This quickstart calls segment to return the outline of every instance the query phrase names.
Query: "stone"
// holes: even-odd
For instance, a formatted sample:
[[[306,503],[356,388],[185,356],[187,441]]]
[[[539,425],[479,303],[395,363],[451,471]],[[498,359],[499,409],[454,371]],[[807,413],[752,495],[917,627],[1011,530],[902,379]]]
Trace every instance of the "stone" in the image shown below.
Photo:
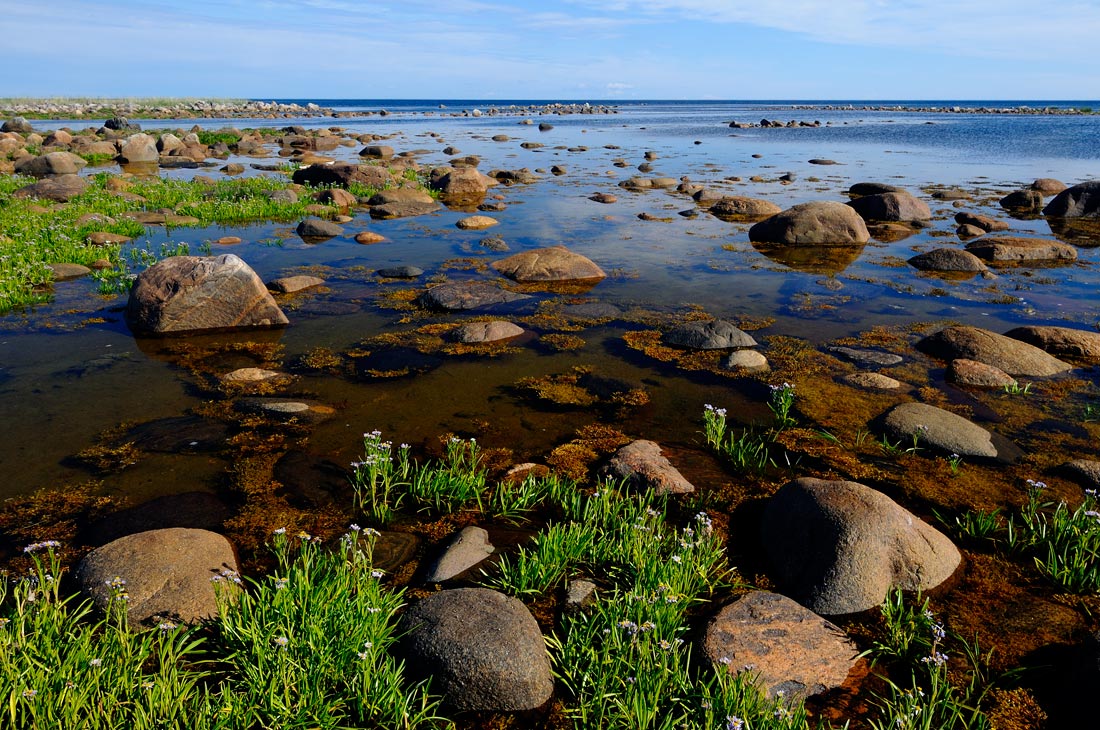
[[[1032,190],[1037,191],[1044,196],[1056,195],[1067,189],[1066,185],[1060,181],[1052,178],[1038,178],[1028,187]]]
[[[503,260],[492,262],[492,267],[501,274],[519,282],[546,282],[584,280],[601,280],[607,276],[601,268],[585,256],[569,251],[565,246],[554,246],[518,253]]]
[[[236,245],[242,243],[243,239],[238,236],[223,236],[213,241],[214,244],[221,245]]]
[[[966,240],[986,234],[986,231],[976,226],[968,224],[961,224],[956,229],[956,235],[962,240]],[[913,259],[910,259],[910,263],[912,264]]]
[[[358,183],[368,187],[379,189],[388,187],[394,183],[394,178],[385,167],[372,165],[357,165],[346,163],[321,163],[299,168],[292,174],[292,180],[295,184],[319,187],[337,187],[347,188],[350,183]]]
[[[126,313],[127,320],[134,333],[144,335],[178,333],[211,330],[282,326],[287,324],[288,320],[255,272],[240,257],[230,254],[213,257],[178,256],[164,259],[140,273],[131,290]]]
[[[763,547],[774,569],[774,577],[785,593],[812,611],[827,615],[847,614],[877,608],[895,587],[910,591],[925,591],[938,586],[953,574],[961,562],[961,554],[948,538],[878,491],[856,482],[801,478],[785,484],[767,503],[761,525]]]
[[[716,671],[725,671],[732,674],[749,673],[770,700],[780,696],[786,701],[796,701],[842,686],[860,653],[851,640],[835,625],[783,595],[765,591],[752,591],[728,604],[709,622],[702,643],[704,655]]]
[[[441,695],[445,705],[460,711],[487,712],[513,712],[534,709],[546,703],[553,694],[553,677],[543,637],[534,618],[521,601],[485,588],[461,588],[434,593],[408,608],[401,618],[401,652],[412,675],[431,680],[432,691]]]
[[[237,163],[229,163],[218,169],[227,175],[238,175],[244,173],[245,169],[244,165]]]
[[[38,178],[45,178],[59,175],[76,174],[87,165],[86,161],[77,155],[66,151],[56,151],[17,162],[14,169],[17,174],[32,176]]]
[[[901,387],[901,383],[897,380],[876,372],[859,372],[846,375],[841,378],[841,381],[854,387],[869,390],[894,390]]]
[[[158,163],[160,155],[153,137],[142,132],[129,137],[122,142],[118,157],[121,164],[147,163]]]
[[[709,212],[720,219],[732,222],[757,221],[767,218],[782,212],[780,207],[770,201],[747,197],[735,196],[721,197],[709,207]]]
[[[340,225],[333,222],[320,219],[310,218],[301,221],[296,228],[296,232],[302,239],[315,239],[328,238],[343,235],[344,230]]]
[[[977,273],[989,270],[984,262],[972,253],[968,251],[951,248],[937,248],[915,256],[909,259],[908,263],[915,268],[922,271]],[[980,235],[985,232],[980,229],[974,229],[979,232],[973,235]]]
[[[1004,208],[1015,213],[1038,213],[1043,207],[1043,195],[1036,190],[1026,189],[1012,192],[1006,195],[999,200],[999,204]]]
[[[455,223],[455,226],[463,230],[482,230],[499,224],[499,221],[489,216],[477,215],[462,218]]]
[[[280,380],[289,380],[290,376],[286,374],[271,370],[253,367],[241,368],[219,376],[219,380],[224,383],[245,384],[251,384],[262,383]]]
[[[597,587],[593,582],[582,579],[569,580],[566,587],[564,604],[567,610],[575,610],[586,607],[595,603],[597,596]]]
[[[439,204],[434,200],[430,202],[392,202],[373,206],[370,210],[371,218],[385,220],[418,216],[433,212],[439,208]]]
[[[13,193],[13,197],[20,198],[30,197],[58,202],[67,202],[85,192],[89,184],[80,176],[73,174],[71,175],[62,175],[43,179],[38,182],[20,188]]]
[[[383,145],[368,145],[359,152],[360,157],[375,159],[388,160],[394,157],[395,152],[392,147]]]
[[[236,582],[237,563],[232,545],[221,535],[204,530],[177,527],[142,532],[122,537],[94,550],[84,557],[75,573],[76,581],[100,611],[106,611],[113,590],[107,584],[117,578],[125,581],[129,621],[135,626],[155,617],[190,623],[216,616],[217,606],[213,577]]]
[[[424,274],[424,270],[414,266],[406,265],[390,267],[377,270],[376,274],[384,278],[411,279],[418,277]]]
[[[951,201],[970,200],[972,196],[968,193],[959,189],[944,189],[931,192],[931,197],[937,200],[946,201]]]
[[[513,338],[523,334],[524,329],[510,322],[497,320],[497,321],[467,323],[457,328],[451,333],[451,337],[454,341],[467,344],[490,343]]]
[[[1077,459],[1064,464],[1062,468],[1063,471],[1081,481],[1085,484],[1086,488],[1095,490],[1100,489],[1100,461],[1085,459]]]
[[[1065,357],[1077,360],[1095,361],[1100,360],[1100,332],[1057,326],[1036,326],[1019,327],[1006,332],[1004,336],[1022,341],[1039,348],[1056,357]]]
[[[485,195],[492,181],[480,172],[474,166],[454,169],[447,169],[433,181],[432,187],[440,191],[443,196],[450,198],[477,198]]]
[[[425,579],[426,583],[436,583],[449,580],[482,562],[495,551],[490,542],[488,532],[482,528],[474,526],[467,526],[460,531],[448,544],[442,553],[426,574]]]
[[[82,277],[91,273],[91,269],[84,265],[72,263],[55,263],[48,265],[52,272],[54,281],[63,281]]]
[[[873,195],[867,195],[856,198],[848,203],[864,220],[880,221],[926,221],[931,219],[931,212],[927,204],[907,192],[889,192]]]
[[[981,259],[994,263],[1059,262],[1071,262],[1077,260],[1077,250],[1072,246],[1053,239],[1048,239],[1002,236],[985,236],[967,244],[965,249]]]
[[[854,348],[841,346],[832,346],[825,349],[829,352],[842,357],[863,366],[893,366],[902,362],[903,358],[895,354],[875,350]]]
[[[948,381],[964,386],[999,389],[1017,384],[1017,380],[999,368],[966,358],[957,358],[950,361],[946,370],[945,377]]]
[[[848,190],[848,195],[857,195],[861,196],[888,193],[893,193],[906,192],[903,188],[888,184],[873,182],[860,182],[852,185]]]
[[[654,491],[657,495],[693,493],[696,488],[682,476],[661,452],[660,446],[655,442],[647,440],[637,440],[620,448],[609,461],[608,470],[615,477],[628,480],[632,487],[639,490]]]
[[[424,308],[451,311],[462,311],[531,298],[527,295],[511,292],[493,285],[481,282],[453,282],[432,287],[419,297],[418,301]]]
[[[89,244],[97,246],[102,246],[125,243],[132,240],[130,237],[120,234],[104,231],[96,231],[87,233],[86,239]]]
[[[944,360],[963,358],[973,360],[996,367],[1013,376],[1044,377],[1058,374],[1070,370],[1072,366],[1025,342],[972,326],[951,326],[930,335],[918,342],[916,346],[921,351]]]
[[[367,245],[381,242],[386,240],[384,236],[370,231],[363,231],[355,235],[355,241],[358,243]]]
[[[1057,194],[1043,210],[1043,214],[1050,217],[1067,218],[1079,218],[1083,217],[1092,218],[1100,217],[1100,180],[1074,185]]]
[[[610,193],[598,192],[590,196],[589,195],[589,200],[604,204],[613,204],[618,202],[618,197]]]
[[[862,218],[849,206],[837,202],[821,201],[796,205],[752,226],[749,230],[750,241],[783,244],[863,244],[870,240],[870,235]]]
[[[757,351],[749,349],[745,349],[735,351],[730,355],[725,364],[726,369],[732,370],[736,370],[740,369],[749,372],[762,372],[767,371],[770,367],[766,357]]]
[[[359,200],[347,190],[342,188],[331,188],[320,191],[316,194],[316,201],[323,203],[330,203],[341,209],[346,209],[356,205]]]
[[[715,320],[703,321],[691,321],[677,326],[665,334],[663,339],[666,344],[680,347],[705,350],[755,347],[758,343],[752,337],[726,320]]]
[[[19,116],[14,117],[4,121],[0,128],[0,132],[10,132],[20,134],[30,134],[34,132],[33,126],[23,117]]]
[[[998,456],[998,449],[992,442],[992,437],[989,431],[954,413],[925,403],[910,402],[897,405],[888,412],[883,420],[883,427],[888,436],[894,440],[922,448],[930,447],[946,453],[977,457],[994,458]]]
[[[268,282],[267,286],[269,290],[279,293],[288,294],[323,285],[326,281],[318,277],[305,275],[298,275],[276,279]]]

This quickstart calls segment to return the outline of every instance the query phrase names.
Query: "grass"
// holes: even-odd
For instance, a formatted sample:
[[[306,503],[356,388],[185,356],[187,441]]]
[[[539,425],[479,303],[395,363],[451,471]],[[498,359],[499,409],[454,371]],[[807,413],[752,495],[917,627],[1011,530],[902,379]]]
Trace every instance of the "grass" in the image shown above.
[[[707,404],[704,409],[704,436],[709,447],[724,455],[738,470],[761,472],[776,466],[775,461],[771,458],[769,446],[776,432],[762,432],[752,427],[746,428],[737,433],[728,427],[726,409]]]

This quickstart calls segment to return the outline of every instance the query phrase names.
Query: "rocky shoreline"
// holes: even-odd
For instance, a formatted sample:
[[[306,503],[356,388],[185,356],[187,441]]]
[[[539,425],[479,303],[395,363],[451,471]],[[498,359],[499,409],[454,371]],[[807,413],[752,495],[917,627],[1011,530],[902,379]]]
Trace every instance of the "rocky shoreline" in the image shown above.
[[[1029,115],[1074,116],[1092,114],[1094,110],[1090,107],[1073,108],[1069,107],[1031,107],[1026,105],[1006,107],[983,106],[977,107],[948,106],[866,105],[836,105],[829,104],[825,105],[797,105],[790,108],[800,110],[842,111],[925,113],[978,114]]]

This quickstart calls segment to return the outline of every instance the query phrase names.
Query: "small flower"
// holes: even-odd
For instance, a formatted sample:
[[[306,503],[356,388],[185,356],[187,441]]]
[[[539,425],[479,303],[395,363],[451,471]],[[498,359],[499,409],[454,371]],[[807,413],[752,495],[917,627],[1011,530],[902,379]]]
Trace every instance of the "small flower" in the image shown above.
[[[366,661],[370,658],[370,654],[368,652],[364,651],[361,651],[357,653],[360,660]]]
[[[288,583],[288,579],[284,578],[275,578],[275,589],[283,589],[287,587]]]
[[[272,640],[274,644],[281,649],[285,649],[289,643],[289,639],[285,636],[280,635]]]
[[[35,697],[37,693],[37,690],[31,689],[26,689],[22,692],[22,696],[27,699]]]
[[[384,571],[376,569],[371,571],[371,577],[377,579],[383,578]]]
[[[743,730],[744,726],[744,721],[736,716],[727,716],[726,730]]]
[[[1099,494],[1097,489],[1085,489],[1084,491],[1087,496],[1091,497],[1095,497]]]
[[[147,690],[151,690],[154,686],[154,682],[148,680],[141,683],[141,688]]]
[[[60,542],[56,540],[46,540],[25,546],[23,551],[28,554],[36,552],[43,549],[55,548],[60,546]]]
[[[1027,479],[1026,482],[1032,489],[1038,490],[1042,490],[1047,488],[1047,486],[1044,482],[1031,479]]]
[[[98,667],[102,665],[102,658],[94,658],[89,661],[89,666],[94,667]]]
[[[947,660],[946,655],[935,650],[931,655],[922,658],[923,663],[937,666],[941,666],[945,664]]]
[[[298,532],[296,536],[298,539],[304,542],[311,540],[312,536],[308,533],[303,530]]]
[[[170,621],[165,621],[158,624],[158,629],[163,632],[170,631],[176,629],[178,625],[174,622]]]
[[[373,642],[369,641],[365,641],[367,642],[364,642],[364,649],[368,649],[373,647]]]
[[[672,555],[670,559],[674,562],[677,563],[681,563],[683,558],[679,555]]]
[[[349,526],[349,530],[353,532],[359,532],[361,529],[359,525],[355,523],[353,523]]]
[[[719,663],[727,666],[731,664],[731,658],[727,656],[722,656],[718,661]]]
[[[285,527],[281,527],[274,530],[273,534],[278,535],[282,535],[286,534],[286,530],[287,531]]]
[[[672,648],[672,644],[668,641],[664,639],[660,639],[658,643],[659,648],[665,650],[669,650]]]
[[[369,537],[377,537],[381,535],[381,534],[377,529],[368,527],[364,532],[365,535]]]

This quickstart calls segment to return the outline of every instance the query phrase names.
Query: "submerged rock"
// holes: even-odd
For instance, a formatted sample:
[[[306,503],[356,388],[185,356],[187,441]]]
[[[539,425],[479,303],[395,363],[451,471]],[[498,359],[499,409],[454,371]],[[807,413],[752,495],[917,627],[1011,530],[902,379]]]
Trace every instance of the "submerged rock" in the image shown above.
[[[281,293],[293,293],[325,284],[325,280],[318,277],[305,275],[296,275],[298,276],[285,277],[273,280],[267,284],[269,290]]]
[[[710,320],[708,321],[693,321],[677,326],[665,334],[663,339],[667,344],[680,347],[705,350],[755,347],[759,343],[749,335],[728,321],[722,320]]]
[[[777,214],[782,212],[780,207],[770,201],[747,197],[731,196],[721,198],[709,207],[709,212],[718,218],[729,221],[757,221]]]
[[[554,246],[545,248],[522,252],[502,260],[493,262],[492,267],[505,276],[519,282],[545,282],[587,280],[600,280],[606,277],[605,272],[591,260],[562,246]]]
[[[996,367],[1013,376],[1041,377],[1054,375],[1070,370],[1072,366],[1027,343],[979,328],[967,326],[951,326],[926,337],[917,343],[917,348],[926,353],[945,360],[960,358],[973,360]]]
[[[513,338],[523,334],[524,329],[510,322],[497,320],[497,321],[467,323],[459,327],[451,333],[451,338],[457,342],[470,344],[495,342]]]
[[[1047,239],[1001,236],[996,237],[984,236],[966,245],[966,250],[978,257],[994,263],[1049,262],[1065,263],[1077,260],[1077,252],[1074,247],[1053,239]]]
[[[418,300],[422,306],[432,309],[438,309],[450,311],[460,311],[516,301],[531,298],[527,295],[511,292],[483,282],[456,282],[444,284],[430,288]]]

